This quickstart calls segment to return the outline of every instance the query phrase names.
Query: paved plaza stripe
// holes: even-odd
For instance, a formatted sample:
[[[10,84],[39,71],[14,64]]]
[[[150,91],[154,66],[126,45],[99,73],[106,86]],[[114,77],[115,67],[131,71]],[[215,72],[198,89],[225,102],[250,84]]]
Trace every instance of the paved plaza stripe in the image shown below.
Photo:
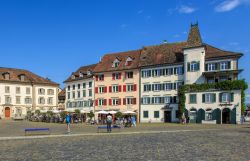
[[[124,132],[106,133],[90,133],[72,134],[65,134],[49,135],[31,136],[22,136],[4,137],[0,137],[0,140],[12,140],[29,139],[33,139],[50,138],[67,137],[87,136],[102,136],[119,135],[127,135],[144,134],[148,134],[165,133],[170,133],[187,132],[194,132],[205,131],[209,131],[214,130],[212,131],[218,130],[222,130],[220,129],[202,129],[198,130],[180,130],[162,131],[147,131],[129,132]]]

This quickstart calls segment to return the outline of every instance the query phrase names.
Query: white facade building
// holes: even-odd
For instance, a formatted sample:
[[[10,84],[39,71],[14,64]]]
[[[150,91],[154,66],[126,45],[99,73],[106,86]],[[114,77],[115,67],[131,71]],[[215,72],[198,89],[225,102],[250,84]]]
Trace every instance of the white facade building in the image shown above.
[[[0,68],[0,118],[22,118],[26,115],[28,110],[32,111],[39,110],[52,110],[57,109],[57,91],[59,85],[47,79],[41,77],[30,72],[26,70],[17,69],[9,68]]]
[[[94,111],[94,102],[93,104],[94,98],[94,81],[93,74],[92,72],[95,66],[96,65],[88,65],[90,66],[85,66],[81,67],[75,72],[64,82],[65,84],[65,94],[66,98],[65,101],[66,109],[72,111],[73,113],[75,109],[77,109],[81,110],[86,113],[89,113],[90,111]]]
[[[161,45],[155,46],[144,47],[141,52],[140,66],[141,70],[140,83],[141,84],[140,93],[141,100],[140,111],[141,115],[140,122],[177,122],[182,116],[179,115],[179,109],[178,104],[179,100],[178,95],[178,87],[184,84],[202,84],[222,82],[228,80],[230,81],[238,79],[238,75],[242,70],[238,70],[238,60],[243,54],[228,51],[224,51],[202,42],[198,26],[197,24],[191,26],[187,41],[169,44],[165,43]],[[241,109],[241,90],[223,91],[212,89],[206,91],[198,92],[187,91],[186,95],[185,110],[185,115],[192,123],[237,123],[240,121]]]

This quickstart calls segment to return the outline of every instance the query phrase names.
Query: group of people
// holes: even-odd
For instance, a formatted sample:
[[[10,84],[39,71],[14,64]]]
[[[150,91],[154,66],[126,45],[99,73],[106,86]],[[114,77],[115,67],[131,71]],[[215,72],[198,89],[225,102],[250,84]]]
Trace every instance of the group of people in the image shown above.
[[[123,127],[132,127],[130,126],[136,127],[136,120],[135,116],[127,116],[129,117],[125,117],[121,119],[117,119],[116,121],[118,121],[122,123]],[[108,130],[106,131],[110,133],[112,130],[113,118],[111,114],[108,114],[106,118],[107,129]],[[65,119],[65,121],[67,125],[67,133],[68,133],[72,132],[70,130],[70,124],[72,119],[71,115],[67,112]]]
[[[185,124],[189,123],[190,119],[188,115],[187,119],[183,113],[181,120],[182,124]]]

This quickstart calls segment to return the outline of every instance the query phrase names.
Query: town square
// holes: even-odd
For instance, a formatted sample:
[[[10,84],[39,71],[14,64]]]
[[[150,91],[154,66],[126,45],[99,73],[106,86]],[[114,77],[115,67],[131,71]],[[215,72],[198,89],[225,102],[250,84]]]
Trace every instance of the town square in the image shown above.
[[[250,160],[250,72],[249,68],[250,56],[249,31],[250,0],[218,0],[198,2],[194,0],[187,2],[183,0],[166,1],[162,0],[155,2],[151,0],[105,1],[95,0],[91,1],[27,0],[20,1],[12,0],[10,1],[0,1],[0,135],[0,160],[136,160],[232,160]]]

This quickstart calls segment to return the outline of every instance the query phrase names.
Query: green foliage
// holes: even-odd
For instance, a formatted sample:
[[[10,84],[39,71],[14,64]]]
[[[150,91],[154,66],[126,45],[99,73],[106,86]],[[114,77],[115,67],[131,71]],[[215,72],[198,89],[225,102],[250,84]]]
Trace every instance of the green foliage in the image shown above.
[[[80,115],[80,110],[79,109],[75,109],[75,112],[79,118]]]
[[[41,111],[40,113],[40,110],[35,110],[35,114],[40,115]]]
[[[122,118],[123,115],[119,110],[115,115],[116,118]]]
[[[90,111],[90,113],[87,113],[87,115],[90,119],[91,121],[94,116],[95,116],[93,112],[94,111]]]
[[[184,111],[185,107],[186,98],[185,93],[188,92],[199,92],[211,90],[229,90],[227,91],[234,90],[241,90],[241,107],[242,107],[241,111],[243,114],[246,108],[245,101],[245,91],[248,87],[248,84],[244,81],[246,80],[235,80],[233,81],[226,81],[217,83],[205,84],[196,84],[184,85],[180,87],[178,91],[179,101],[179,110],[181,114],[182,115]]]
[[[66,111],[61,111],[60,116],[62,117],[60,118],[65,118],[67,113]]]
[[[54,116],[53,115],[53,112],[51,111],[47,111],[47,115],[50,117]]]

